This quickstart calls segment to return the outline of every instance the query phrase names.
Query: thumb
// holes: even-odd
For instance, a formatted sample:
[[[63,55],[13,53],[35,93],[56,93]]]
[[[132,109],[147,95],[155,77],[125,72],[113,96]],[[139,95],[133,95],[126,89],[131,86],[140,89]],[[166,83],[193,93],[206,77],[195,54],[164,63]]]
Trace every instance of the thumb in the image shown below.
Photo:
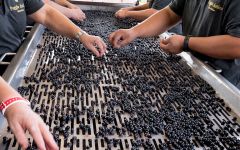
[[[127,38],[123,39],[123,40],[119,42],[120,47],[124,47],[125,46],[131,42],[131,40]]]
[[[168,42],[161,40],[160,43],[160,48],[165,51],[168,51],[169,47],[169,46]]]
[[[98,57],[100,56],[99,52],[94,45],[90,44],[86,46],[88,49]]]
[[[169,43],[170,39],[171,38],[166,38],[168,39],[161,39],[160,43],[162,43],[166,45]]]

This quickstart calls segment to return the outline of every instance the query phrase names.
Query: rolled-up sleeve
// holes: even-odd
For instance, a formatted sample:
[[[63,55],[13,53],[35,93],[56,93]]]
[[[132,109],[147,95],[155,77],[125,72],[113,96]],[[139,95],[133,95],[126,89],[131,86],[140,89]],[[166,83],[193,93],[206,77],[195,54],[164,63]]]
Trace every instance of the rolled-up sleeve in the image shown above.
[[[228,5],[224,8],[226,11],[225,16],[224,14],[223,24],[225,31],[225,33],[236,37],[240,37],[240,18],[239,13],[240,5],[239,0],[231,0]]]
[[[161,10],[162,9],[170,4],[172,0],[155,0],[152,5],[151,7],[157,10]]]
[[[44,3],[43,4],[42,0],[24,0],[25,10],[27,14],[28,15],[29,15],[37,11],[41,8],[43,7]]]
[[[177,15],[182,16],[183,14],[184,8],[186,1],[187,0],[173,0],[171,4],[169,5],[170,9],[176,13]]]
[[[148,2],[149,4],[149,8],[151,8],[153,4],[153,0],[149,0]]]

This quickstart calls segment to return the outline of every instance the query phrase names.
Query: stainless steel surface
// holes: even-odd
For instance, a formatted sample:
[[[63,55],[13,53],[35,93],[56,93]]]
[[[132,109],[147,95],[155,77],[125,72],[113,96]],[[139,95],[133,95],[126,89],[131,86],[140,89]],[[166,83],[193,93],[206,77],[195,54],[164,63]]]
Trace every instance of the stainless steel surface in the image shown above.
[[[223,98],[228,105],[232,108],[233,108],[234,112],[240,117],[240,90],[233,85],[215,70],[195,57],[190,53],[182,52],[182,53],[178,55],[181,56],[186,62],[191,69],[198,75],[203,79],[209,83],[216,91],[219,96],[219,97]],[[158,36],[163,39],[164,39],[168,38],[173,34],[166,32]]]
[[[71,1],[75,4],[79,5],[79,7],[83,10],[96,10],[111,11],[116,11],[120,9],[121,8],[126,7],[133,6],[133,4],[125,4],[119,3],[121,4],[117,3],[112,3],[96,2],[85,2],[75,1]]]
[[[3,79],[7,81],[12,87],[16,89],[19,86],[22,79],[26,72],[28,67],[32,60],[32,58],[34,54],[36,51],[36,46],[40,39],[42,34],[44,31],[44,27],[37,24],[36,24],[31,32],[22,45],[19,49],[17,54],[13,53],[6,53],[6,54],[2,56],[1,60],[3,60],[6,56],[11,55],[15,55],[11,62],[0,62],[0,66],[2,65],[6,65],[7,68],[2,77],[3,77]],[[0,130],[7,125],[6,121],[0,112]],[[2,137],[1,133],[0,135],[0,139]]]
[[[16,89],[20,84],[22,79],[26,74],[26,73],[31,74],[34,68],[33,67],[37,60],[32,58],[37,58],[38,54],[37,47],[36,49],[37,44],[41,41],[42,35],[44,31],[44,27],[40,25],[35,25],[32,31],[21,47],[9,66],[3,77],[9,83]],[[240,117],[240,91],[223,78],[222,76],[218,74],[213,70],[197,59],[190,54],[186,53],[179,54],[194,72],[199,75],[211,85],[216,91],[220,97],[224,99],[227,104],[231,107],[236,114]],[[87,10],[106,10],[110,11],[115,10],[122,6],[103,5],[105,6],[93,6],[93,3],[92,6],[88,6],[80,5]],[[2,122],[2,118],[0,117],[1,122],[0,127],[5,127],[7,122]],[[88,139],[92,137],[90,136],[88,137],[86,136],[81,137]],[[2,136],[0,132],[0,139]],[[0,147],[1,149],[1,144]]]
[[[9,66],[12,60],[16,54],[17,53],[12,53],[10,52],[8,53],[3,54],[0,58],[0,75],[2,76],[7,68],[8,68],[8,64]],[[30,32],[33,26],[26,26],[26,29],[23,36],[22,41],[24,41]]]
[[[31,32],[22,45],[19,49],[17,53],[13,59],[5,72],[2,77],[13,87],[16,88],[19,86],[20,82],[26,71],[28,66],[30,63],[32,59],[32,57],[36,51],[36,46],[38,43],[40,39],[42,34],[44,31],[44,27],[40,25],[36,24],[33,28]]]
[[[192,70],[203,79],[209,83],[216,91],[219,96],[219,97],[223,98],[228,105],[232,108],[239,118],[240,116],[240,90],[233,85],[215,70],[195,57],[190,53],[182,52],[182,53],[178,55],[181,56]],[[160,35],[159,34],[160,39],[164,39],[168,38],[172,35],[174,34],[166,32]]]
[[[132,6],[136,4],[137,3],[131,2],[133,3],[129,2],[119,2],[121,3],[114,1],[107,1],[109,2],[103,1],[94,1],[96,2],[89,1],[85,1],[71,0],[72,3],[77,4],[81,6],[83,5],[98,6],[104,6],[117,7]]]
[[[216,72],[211,68],[205,64],[189,53],[184,52],[179,55],[186,61],[186,62],[196,74],[197,74],[211,85],[216,91],[219,96],[219,97],[223,98],[228,105],[234,110],[238,117],[239,116],[240,118],[240,90],[238,89],[222,76]]]
[[[11,56],[13,56],[17,53],[6,53],[2,55],[0,59],[0,63],[9,63],[10,65],[10,61],[6,60],[6,57]]]

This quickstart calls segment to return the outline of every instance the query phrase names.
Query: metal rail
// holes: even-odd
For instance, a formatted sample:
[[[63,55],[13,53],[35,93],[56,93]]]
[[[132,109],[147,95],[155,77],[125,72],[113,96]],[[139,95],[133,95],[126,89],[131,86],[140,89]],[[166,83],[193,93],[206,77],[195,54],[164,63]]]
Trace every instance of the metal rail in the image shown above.
[[[231,107],[238,117],[240,117],[240,93],[239,89],[238,89],[222,76],[210,67],[202,62],[192,55],[188,53],[184,52],[180,54],[180,55],[193,71],[203,79],[209,83],[215,90],[218,95]]]
[[[16,88],[18,87],[20,82],[26,71],[29,64],[30,64],[34,54],[36,51],[36,47],[44,31],[44,27],[42,25],[36,24],[33,28],[29,35],[24,42],[11,62],[11,63],[6,70],[2,77],[13,87]]]

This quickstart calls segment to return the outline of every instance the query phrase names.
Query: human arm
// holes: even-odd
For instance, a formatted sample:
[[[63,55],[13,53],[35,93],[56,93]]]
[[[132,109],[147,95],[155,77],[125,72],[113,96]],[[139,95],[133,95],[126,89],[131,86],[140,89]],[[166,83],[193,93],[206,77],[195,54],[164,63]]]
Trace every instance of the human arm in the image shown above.
[[[55,0],[53,1],[60,5],[67,7],[71,9],[79,9],[79,7],[73,4],[66,0]]]
[[[109,39],[111,43],[114,47],[119,48],[126,45],[132,41],[136,38],[141,37],[147,37],[156,36],[162,33],[179,22],[182,19],[176,14],[168,7],[168,6],[163,9],[159,11],[141,23],[135,26],[130,29],[121,29],[114,32],[109,36]]]
[[[59,12],[50,6],[46,5],[44,5],[44,6],[34,13],[29,16],[35,21],[44,25],[50,29],[64,36],[66,36],[70,38],[76,39],[76,35],[78,33],[82,30],[77,26],[73,23],[67,18]],[[94,36],[87,34],[85,34],[81,36],[80,39],[77,39],[81,41],[85,47],[92,51],[97,57],[103,56],[106,50],[106,45],[100,37]]]
[[[125,19],[123,18],[131,17],[127,14],[132,12],[135,11],[133,12],[142,11],[148,9],[149,9],[149,3],[147,3],[145,4],[133,7],[128,7],[122,8],[115,13],[115,17],[121,19]],[[143,20],[145,19],[140,19]]]
[[[35,113],[32,110],[27,104],[18,102],[20,103],[17,103],[13,104],[7,108],[5,112],[5,116],[7,119],[9,126],[14,134],[17,140],[24,150],[28,147],[28,141],[25,135],[25,130],[28,130],[29,132],[32,136],[39,149],[44,150],[48,149],[52,150],[56,150],[59,148],[58,147],[49,131],[41,118]],[[1,104],[4,101],[14,97],[20,97],[22,96],[11,87],[0,77],[0,100]],[[33,120],[35,121],[30,121]]]
[[[202,37],[191,37],[189,40],[189,48],[194,51],[214,58],[223,59],[231,59],[240,58],[240,38],[231,36],[229,35],[216,35],[218,36]],[[160,43],[160,47],[165,51],[169,53],[177,54],[181,52],[182,52],[183,48],[184,36],[179,35],[175,35],[166,40],[162,40]]]
[[[146,19],[158,11],[155,9],[150,8],[148,9],[136,11],[122,11],[117,14],[117,18],[125,19],[126,18],[132,18],[138,20],[140,20],[141,21]]]
[[[73,19],[79,21],[83,21],[86,17],[82,10],[79,8],[73,8],[75,9],[66,6],[65,8],[65,5],[60,3],[60,4],[53,1],[48,0],[44,0],[44,4],[45,3],[51,6],[59,11],[67,17],[71,19]],[[62,1],[66,1],[64,0],[59,0]]]
[[[131,7],[126,7],[121,9],[126,9],[130,11],[137,11],[147,9],[149,8],[149,3],[147,3],[145,4]]]

